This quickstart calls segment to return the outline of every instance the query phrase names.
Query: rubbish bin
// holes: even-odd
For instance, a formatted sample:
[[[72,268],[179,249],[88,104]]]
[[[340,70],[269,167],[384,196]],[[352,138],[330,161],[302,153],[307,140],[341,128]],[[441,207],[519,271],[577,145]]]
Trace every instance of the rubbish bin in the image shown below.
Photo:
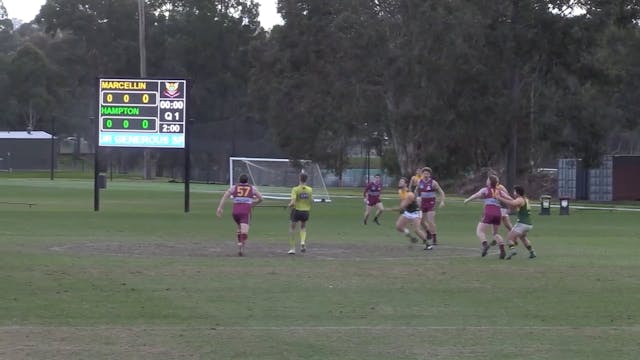
[[[561,198],[559,199],[560,203],[560,206],[559,215],[569,215],[569,198]]]
[[[547,195],[542,195],[540,198],[540,211],[539,215],[550,215],[551,201],[551,196]]]
[[[106,189],[107,185],[107,179],[106,174],[102,173],[101,173],[99,174],[98,175],[98,188],[101,189]]]

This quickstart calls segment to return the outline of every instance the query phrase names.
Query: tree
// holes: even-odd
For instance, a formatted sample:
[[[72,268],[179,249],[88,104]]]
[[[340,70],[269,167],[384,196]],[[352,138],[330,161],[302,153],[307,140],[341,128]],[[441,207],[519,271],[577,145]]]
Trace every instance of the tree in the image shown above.
[[[636,1],[570,0],[425,0],[349,0],[330,2],[319,0],[281,0],[278,5],[285,23],[268,32],[260,27],[255,0],[147,0],[148,75],[192,78],[190,112],[197,121],[194,141],[201,161],[207,164],[233,155],[248,154],[244,144],[272,136],[280,149],[293,158],[310,158],[341,175],[351,148],[376,141],[378,151],[388,145],[385,162],[397,162],[401,173],[408,174],[418,165],[430,164],[442,178],[486,167],[506,168],[509,182],[537,167],[538,162],[558,156],[576,156],[593,166],[607,149],[607,143],[638,129],[637,84],[640,72],[633,59],[640,57],[639,5]],[[59,124],[70,131],[87,128],[86,116],[95,114],[95,76],[134,76],[138,75],[137,8],[132,0],[48,0],[34,23],[12,30],[0,8],[0,52],[1,122],[15,127],[18,112],[30,108],[25,100],[32,97],[32,120],[41,121],[44,114],[70,114],[71,120]],[[45,64],[46,81],[13,92],[15,77],[30,75],[23,67]],[[163,152],[159,159],[167,164],[181,161],[175,153]],[[587,12],[577,16],[569,10],[579,7]],[[269,150],[261,146],[252,150],[255,155]]]
[[[377,35],[372,31],[371,14],[366,13],[369,9],[363,6],[367,1],[328,2],[316,0],[279,2],[279,10],[285,22],[283,26],[276,26],[269,35],[253,46],[252,60],[255,67],[252,73],[251,92],[256,116],[269,125],[278,144],[292,158],[306,158],[314,160],[333,170],[340,179],[347,160],[349,147],[364,141],[375,131],[375,124],[380,113],[375,102],[377,90],[367,83],[367,60]]]
[[[24,126],[27,130],[31,130],[35,129],[39,122],[43,121],[47,117],[57,94],[57,88],[52,76],[52,70],[44,54],[28,42],[20,48],[10,62],[9,83],[12,90],[11,96],[14,100],[12,104],[15,108],[15,112],[18,113],[23,124],[13,123],[13,127],[20,128]]]
[[[0,32],[4,32],[6,31],[11,32],[13,29],[13,25],[11,21],[8,16],[8,13],[5,6],[4,5],[4,1],[0,0]]]

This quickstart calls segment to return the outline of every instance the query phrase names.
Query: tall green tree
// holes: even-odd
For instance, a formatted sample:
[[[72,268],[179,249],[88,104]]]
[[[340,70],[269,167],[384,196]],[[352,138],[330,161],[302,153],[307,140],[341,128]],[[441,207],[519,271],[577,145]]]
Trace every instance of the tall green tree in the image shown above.
[[[479,113],[473,107],[475,94],[469,90],[475,86],[484,64],[479,64],[483,55],[485,19],[481,19],[477,6],[465,1],[440,2],[436,1],[389,1],[379,1],[379,14],[387,37],[384,64],[381,68],[383,92],[387,115],[387,127],[403,174],[410,174],[415,167],[426,163],[455,164],[465,167],[465,159],[475,158],[467,156],[472,149],[484,149],[492,144],[486,142],[483,135],[493,127],[487,123],[499,120],[493,114]],[[467,132],[469,126],[475,127],[475,138],[460,142],[458,136]],[[482,121],[467,121],[466,117],[472,115],[483,115]],[[480,83],[477,90],[481,90],[487,83]],[[485,126],[474,126],[483,121]],[[471,149],[461,144],[474,145]],[[488,154],[494,152],[486,149]]]
[[[17,44],[15,35],[13,31],[13,24],[9,18],[5,7],[2,0],[0,0],[0,106],[3,110],[0,114],[0,127],[9,130],[16,117],[14,100],[11,96],[11,92],[9,76],[10,72],[10,62],[12,54],[15,51]]]
[[[17,52],[10,62],[9,82],[11,90],[12,103],[15,112],[19,117],[15,123],[11,124],[13,128],[22,129],[33,130],[41,123],[48,120],[50,115],[50,110],[54,103],[58,91],[52,73],[52,69],[43,53],[30,43],[26,43]]]
[[[256,116],[269,125],[276,140],[292,159],[306,158],[318,161],[334,171],[340,177],[347,161],[349,148],[355,145],[365,144],[376,130],[381,117],[380,107],[376,102],[377,89],[368,82],[367,62],[379,43],[371,9],[366,7],[367,1],[354,0],[339,2],[328,2],[316,0],[280,1],[279,10],[285,21],[284,25],[275,27],[269,35],[253,46],[252,59],[255,67],[252,73],[252,91]]]

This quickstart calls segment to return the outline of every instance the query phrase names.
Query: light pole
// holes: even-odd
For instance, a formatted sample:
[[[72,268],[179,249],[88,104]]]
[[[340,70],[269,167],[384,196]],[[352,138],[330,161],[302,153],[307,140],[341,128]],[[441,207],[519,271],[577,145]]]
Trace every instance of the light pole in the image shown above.
[[[144,78],[147,74],[146,67],[146,53],[145,30],[145,0],[138,0],[138,6],[139,28],[139,45],[140,67],[140,76]]]
[[[140,77],[144,79],[147,75],[146,62],[145,19],[145,0],[138,0],[139,33],[139,47],[140,69]],[[151,178],[150,164],[150,160],[151,150],[148,148],[144,148],[143,158],[143,177],[146,181]]]

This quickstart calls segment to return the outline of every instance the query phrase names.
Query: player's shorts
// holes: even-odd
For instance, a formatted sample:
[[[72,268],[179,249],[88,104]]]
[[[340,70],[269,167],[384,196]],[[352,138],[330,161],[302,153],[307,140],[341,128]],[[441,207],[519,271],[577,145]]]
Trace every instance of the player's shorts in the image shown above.
[[[309,217],[309,211],[304,211],[293,209],[291,212],[290,218],[291,222],[297,222],[299,221],[304,222],[308,221]]]
[[[367,206],[368,206],[372,207],[377,205],[377,204],[381,203],[381,201],[379,197],[369,197],[367,200]]]
[[[518,222],[513,226],[512,231],[517,233],[521,235],[523,235],[529,232],[533,227],[532,225],[521,223]]]
[[[250,214],[246,212],[240,212],[236,213],[232,213],[232,216],[234,220],[238,225],[241,224],[249,224],[250,216]]]
[[[404,211],[402,214],[403,217],[407,219],[413,220],[414,219],[421,219],[422,217],[422,212],[420,211],[410,212]]]
[[[510,212],[511,211],[507,208],[502,208],[501,206],[501,216],[504,217],[509,216]]]
[[[483,224],[498,225],[498,227],[501,223],[501,212],[499,207],[495,206],[487,206],[484,210],[483,217],[481,221]]]
[[[436,199],[434,198],[423,198],[421,201],[421,208],[422,212],[430,212],[435,210],[436,204]]]

